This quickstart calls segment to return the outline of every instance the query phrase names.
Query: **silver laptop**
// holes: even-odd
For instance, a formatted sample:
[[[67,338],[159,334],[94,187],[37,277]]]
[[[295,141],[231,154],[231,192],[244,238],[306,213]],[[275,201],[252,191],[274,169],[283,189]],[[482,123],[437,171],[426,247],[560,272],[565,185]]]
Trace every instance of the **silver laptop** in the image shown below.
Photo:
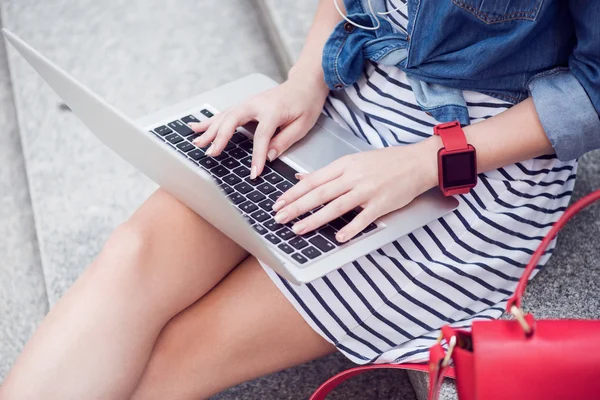
[[[252,128],[240,127],[221,156],[213,158],[204,155],[205,148],[198,148],[191,142],[197,136],[186,124],[203,120],[219,112],[209,104],[192,104],[184,102],[181,108],[168,107],[168,113],[162,110],[143,118],[144,126],[136,123],[108,104],[11,32],[2,29],[6,38],[100,140],[126,160],[282,276],[295,283],[310,282],[442,216],[456,208],[458,203],[456,199],[444,197],[436,188],[420,196],[407,206],[380,218],[347,243],[341,244],[335,240],[335,233],[356,215],[358,210],[352,211],[313,232],[299,236],[295,235],[290,228],[291,223],[284,225],[277,224],[273,219],[272,205],[279,196],[297,182],[294,176],[295,172],[311,172],[328,164],[341,156],[371,149],[368,144],[344,131],[337,123],[322,115],[309,134],[274,162],[268,163],[259,180],[250,180],[249,171],[252,149]],[[250,75],[248,83],[266,81],[265,77]],[[402,182],[398,182],[398,190],[402,190]]]

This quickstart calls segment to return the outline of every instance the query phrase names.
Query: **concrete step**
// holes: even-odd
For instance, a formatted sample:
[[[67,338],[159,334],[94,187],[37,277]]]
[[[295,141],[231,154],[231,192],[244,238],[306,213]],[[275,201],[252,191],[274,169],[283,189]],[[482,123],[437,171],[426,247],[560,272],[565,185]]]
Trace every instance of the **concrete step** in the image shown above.
[[[35,228],[33,211],[31,206],[29,188],[19,133],[11,81],[6,56],[6,50],[3,40],[0,44],[0,177],[0,385],[14,360],[21,350],[24,344],[48,309],[48,305]]]

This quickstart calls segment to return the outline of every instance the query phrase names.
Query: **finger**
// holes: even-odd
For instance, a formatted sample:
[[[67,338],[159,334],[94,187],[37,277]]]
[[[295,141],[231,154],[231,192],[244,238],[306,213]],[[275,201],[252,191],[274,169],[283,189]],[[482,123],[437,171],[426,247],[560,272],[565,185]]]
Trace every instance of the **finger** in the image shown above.
[[[210,126],[214,121],[219,114],[216,115],[210,118],[197,123],[192,122],[187,125],[194,131],[194,132],[199,133],[205,132]]]
[[[290,204],[314,189],[341,176],[343,172],[342,168],[339,167],[335,162],[312,173],[303,176],[303,178],[291,188],[281,195],[273,207],[273,211],[277,211],[284,207],[286,204]]]
[[[254,179],[262,173],[265,164],[269,143],[276,129],[279,125],[279,121],[272,119],[262,119],[259,123],[256,129],[253,140],[253,148],[251,172],[251,179]]]
[[[350,191],[335,199],[315,213],[293,225],[292,230],[298,235],[304,234],[319,228],[329,222],[337,218],[356,207],[360,204],[360,200]]]
[[[214,119],[206,131],[193,141],[194,144],[199,147],[205,147],[209,145],[213,141],[215,137],[219,127],[222,122],[226,112],[216,115],[218,116],[213,117]]]
[[[271,140],[268,147],[267,158],[271,162],[278,157],[292,145],[301,139],[307,134],[308,130],[306,122],[302,118],[298,118],[283,129],[275,136]]]
[[[363,230],[371,223],[377,219],[381,214],[375,206],[368,206],[364,208],[364,209],[336,234],[336,240],[341,243],[345,242],[349,240],[355,236]]]
[[[352,188],[341,177],[330,181],[322,185],[317,187],[298,199],[279,210],[275,216],[275,220],[279,223],[285,223],[319,206],[338,198],[348,192]]]
[[[207,150],[206,154],[210,156],[219,156],[233,135],[236,129],[254,119],[254,113],[252,109],[246,108],[238,108],[225,116],[218,129],[213,140],[211,147]]]

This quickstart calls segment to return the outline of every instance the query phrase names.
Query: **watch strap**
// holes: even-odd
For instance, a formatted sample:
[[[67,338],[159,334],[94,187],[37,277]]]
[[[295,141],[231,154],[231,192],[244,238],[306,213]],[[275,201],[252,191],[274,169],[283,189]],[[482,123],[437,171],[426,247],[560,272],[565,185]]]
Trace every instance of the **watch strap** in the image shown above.
[[[458,121],[454,121],[445,123],[434,126],[434,134],[440,136],[442,140],[445,149],[450,151],[457,150],[465,150],[469,148],[467,142],[466,137]]]

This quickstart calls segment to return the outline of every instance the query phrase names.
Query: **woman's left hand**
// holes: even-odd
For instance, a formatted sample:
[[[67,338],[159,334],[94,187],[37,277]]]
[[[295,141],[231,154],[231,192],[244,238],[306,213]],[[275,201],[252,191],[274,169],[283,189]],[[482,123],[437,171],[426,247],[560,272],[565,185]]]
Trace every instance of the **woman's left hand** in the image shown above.
[[[437,149],[442,146],[437,137],[432,137],[416,144],[379,149],[345,156],[322,168],[309,174],[302,175],[299,182],[280,197],[272,208],[277,212],[275,220],[280,223],[286,223],[323,204],[327,204],[311,215],[295,223],[292,228],[296,234],[302,234],[314,230],[359,206],[363,209],[353,220],[337,233],[336,238],[339,242],[345,242],[356,235],[379,217],[406,205],[419,195],[437,184]]]

